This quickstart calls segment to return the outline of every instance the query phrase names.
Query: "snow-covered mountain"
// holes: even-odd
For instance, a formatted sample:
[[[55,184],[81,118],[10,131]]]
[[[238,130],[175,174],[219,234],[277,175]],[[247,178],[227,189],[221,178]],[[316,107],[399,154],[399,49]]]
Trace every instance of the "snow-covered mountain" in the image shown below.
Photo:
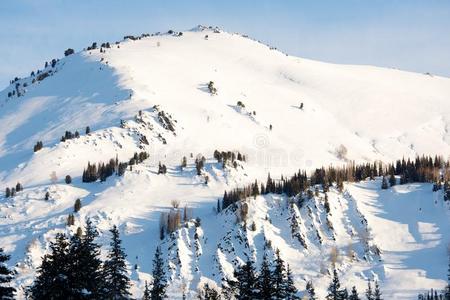
[[[10,263],[18,270],[16,285],[29,286],[50,242],[57,232],[74,232],[90,216],[102,233],[98,240],[106,246],[108,242],[108,229],[115,224],[119,227],[128,256],[135,298],[141,295],[145,280],[150,280],[151,262],[156,246],[161,244],[170,262],[171,298],[181,297],[181,286],[193,298],[199,282],[213,280],[219,284],[222,277],[232,274],[233,267],[250,255],[259,264],[265,242],[270,240],[292,267],[297,287],[303,291],[307,280],[313,280],[321,297],[330,279],[330,256],[339,263],[338,269],[346,286],[356,285],[363,291],[367,279],[378,279],[387,298],[412,299],[424,288],[443,288],[447,266],[446,249],[450,240],[450,215],[441,193],[432,193],[431,184],[408,184],[381,191],[380,179],[345,185],[343,194],[332,188],[328,194],[332,217],[324,213],[324,194],[320,192],[301,205],[291,205],[292,199],[281,195],[263,195],[250,202],[247,224],[251,230],[243,227],[231,211],[215,212],[216,203],[226,190],[258,181],[265,181],[269,172],[275,178],[305,169],[356,162],[391,161],[405,156],[450,154],[450,79],[368,66],[335,65],[294,57],[241,35],[224,32],[216,28],[198,27],[191,31],[130,37],[120,42],[75,53],[52,63],[32,76],[15,81],[0,94],[0,188],[13,187],[18,181],[25,187],[15,197],[0,198],[0,246],[13,256]],[[127,170],[123,176],[110,176],[103,182],[82,183],[82,175],[88,164],[106,163],[111,159],[128,162],[136,152],[149,152],[149,158]],[[160,214],[169,212],[174,201],[191,208],[193,217],[201,218],[201,225],[191,221],[161,242],[159,230]],[[238,151],[246,156],[246,161],[225,168],[212,157],[215,150]],[[75,215],[75,226],[65,226],[76,199],[81,199],[82,207]],[[195,159],[202,156],[207,159],[201,176],[196,174]],[[297,219],[304,245],[292,232],[292,218]],[[66,131],[79,132],[79,137],[59,141]],[[167,174],[158,174],[159,162],[167,166]],[[33,146],[41,140],[44,147],[34,153]],[[180,168],[183,157],[187,157],[187,167]],[[72,184],[63,183],[67,175],[71,176]]]

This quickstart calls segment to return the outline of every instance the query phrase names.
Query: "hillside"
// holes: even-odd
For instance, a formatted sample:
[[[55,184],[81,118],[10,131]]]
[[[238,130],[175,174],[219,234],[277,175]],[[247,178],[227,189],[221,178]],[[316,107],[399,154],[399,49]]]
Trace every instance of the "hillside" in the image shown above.
[[[255,230],[244,229],[230,209],[218,213],[213,210],[225,191],[254,182],[265,182],[269,172],[276,180],[302,169],[309,171],[322,166],[392,160],[420,155],[448,155],[450,151],[450,79],[368,66],[336,65],[290,56],[244,36],[201,27],[190,31],[129,38],[116,44],[78,52],[61,59],[32,76],[17,80],[0,93],[0,155],[0,188],[13,187],[18,181],[25,187],[15,197],[0,197],[0,244],[12,257],[10,262],[18,272],[16,287],[30,285],[48,245],[58,231],[74,233],[90,216],[99,230],[104,257],[109,241],[108,229],[114,224],[119,227],[127,254],[134,297],[140,297],[145,280],[150,280],[153,254],[159,243],[170,262],[170,298],[181,298],[180,288],[185,285],[189,297],[194,298],[199,283],[208,280],[217,282],[233,273],[233,267],[251,256],[259,265],[266,240],[278,247],[292,269],[297,287],[302,293],[308,280],[313,280],[321,299],[330,280],[330,257],[337,261],[340,277],[347,287],[356,286],[363,292],[368,278],[379,280],[385,296],[397,299],[413,299],[423,289],[444,287],[447,267],[446,247],[450,243],[448,202],[443,201],[442,191],[432,193],[432,185],[427,183],[400,185],[381,191],[381,178],[346,184],[343,193],[332,187],[327,194],[331,207],[330,217],[324,211],[324,192],[320,191],[300,204],[298,199],[276,194],[260,195],[250,202],[247,225]],[[127,169],[122,176],[111,175],[104,181],[82,182],[82,175],[88,164],[107,163],[111,159],[126,163],[138,152],[148,152],[149,158]],[[169,212],[174,200],[192,209],[192,217],[201,219],[200,227],[192,219],[161,242],[159,228],[160,214]],[[221,165],[212,157],[215,150],[240,152],[247,157],[234,165]],[[72,213],[75,199],[81,199],[82,209],[75,213],[74,226],[66,226],[67,216]],[[305,246],[292,233],[292,218],[298,220]],[[205,156],[205,167],[197,174],[195,159]],[[80,136],[61,141],[67,130]],[[158,174],[159,162],[167,166],[167,174]],[[33,153],[33,145],[42,140],[43,148]],[[66,175],[72,176],[71,184],[63,183]],[[180,168],[183,157],[187,158],[186,168]]]

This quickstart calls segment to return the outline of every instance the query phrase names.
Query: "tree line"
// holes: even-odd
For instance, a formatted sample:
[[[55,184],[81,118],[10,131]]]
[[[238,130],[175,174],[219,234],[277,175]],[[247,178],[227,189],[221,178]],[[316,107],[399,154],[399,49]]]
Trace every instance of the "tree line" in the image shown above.
[[[114,159],[110,159],[109,162],[105,163],[92,164],[88,163],[87,167],[83,171],[82,178],[82,182],[94,182],[100,179],[100,181],[105,181],[107,177],[109,177],[115,174],[119,176],[123,175],[128,166],[131,166],[142,162],[150,156],[147,152],[142,152],[138,153],[136,152],[132,158],[127,162],[119,162],[118,157]]]
[[[309,177],[304,169],[299,171],[289,178],[281,176],[281,179],[277,180],[271,179],[270,173],[265,183],[258,184],[257,181],[244,187],[236,188],[230,191],[225,191],[222,200],[222,210],[233,204],[252,196],[262,195],[271,193],[280,194],[285,194],[290,197],[304,192],[309,193],[318,185],[322,186],[324,192],[327,192],[330,186],[335,185],[342,192],[344,182],[358,182],[368,178],[373,179],[378,176],[384,176],[382,183],[383,188],[388,188],[386,176],[389,176],[389,181],[391,186],[396,184],[395,176],[400,176],[400,184],[416,182],[431,182],[435,184],[433,190],[438,190],[442,185],[445,189],[444,194],[446,200],[450,199],[450,165],[448,161],[444,161],[441,157],[422,156],[418,157],[414,160],[406,159],[402,159],[386,165],[381,162],[358,164],[352,162],[344,166],[331,166],[327,168],[318,168],[313,171]]]

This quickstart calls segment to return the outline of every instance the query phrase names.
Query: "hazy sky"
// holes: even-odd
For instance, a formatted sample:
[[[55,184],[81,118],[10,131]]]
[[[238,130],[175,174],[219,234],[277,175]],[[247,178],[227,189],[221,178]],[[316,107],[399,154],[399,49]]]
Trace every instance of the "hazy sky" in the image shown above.
[[[0,0],[0,88],[6,86],[12,77],[29,75],[30,71],[42,67],[46,60],[63,56],[63,51],[69,47],[79,50],[94,42],[117,41],[127,34],[173,30],[187,30],[199,24],[216,25],[228,31],[245,33],[293,55],[320,60],[339,63],[368,64],[443,75],[450,78],[450,1],[419,0],[329,0],[255,1],[239,0],[213,1],[163,0],[159,1],[141,0]]]

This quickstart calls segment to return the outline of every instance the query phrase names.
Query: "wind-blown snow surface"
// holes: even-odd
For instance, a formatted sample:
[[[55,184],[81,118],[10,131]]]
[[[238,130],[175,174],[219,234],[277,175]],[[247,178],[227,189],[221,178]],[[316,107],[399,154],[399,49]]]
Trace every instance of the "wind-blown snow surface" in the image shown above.
[[[11,264],[18,264],[18,285],[30,285],[41,256],[47,251],[47,242],[59,231],[74,231],[90,215],[102,232],[100,243],[107,245],[109,228],[114,224],[119,225],[128,255],[134,295],[139,296],[144,280],[150,278],[152,256],[159,241],[159,214],[169,210],[171,199],[194,208],[194,216],[201,217],[201,254],[198,259],[193,248],[193,226],[181,229],[176,243],[179,250],[181,265],[173,269],[172,298],[179,292],[176,288],[185,285],[193,292],[204,278],[219,281],[219,273],[232,274],[232,262],[236,256],[245,259],[244,252],[260,261],[262,246],[262,230],[278,246],[293,269],[299,289],[304,289],[305,280],[312,279],[322,294],[329,281],[329,265],[322,262],[336,249],[343,254],[354,248],[357,256],[351,260],[339,254],[339,269],[347,286],[356,285],[363,291],[366,278],[378,278],[386,295],[406,299],[413,298],[421,288],[442,287],[446,268],[446,248],[449,242],[449,217],[441,196],[425,184],[400,186],[388,191],[379,191],[379,181],[348,185],[346,194],[330,193],[330,202],[335,209],[330,220],[334,229],[327,228],[320,195],[296,210],[308,249],[304,249],[292,236],[286,217],[292,217],[285,198],[275,196],[259,197],[251,208],[250,218],[255,221],[257,231],[247,233],[251,252],[236,246],[235,253],[216,253],[217,243],[231,230],[233,236],[239,229],[232,216],[216,216],[212,210],[224,190],[257,180],[265,180],[268,172],[275,176],[291,174],[299,169],[356,161],[390,160],[418,154],[450,154],[450,79],[368,66],[333,65],[289,56],[240,35],[208,30],[185,31],[182,36],[160,35],[120,43],[100,53],[99,49],[80,52],[61,59],[53,69],[50,65],[44,72],[52,71],[52,75],[32,84],[33,78],[20,79],[22,97],[7,97],[7,93],[15,89],[13,84],[0,94],[0,187],[14,186],[19,180],[26,188],[15,197],[0,200],[0,243],[12,256]],[[105,162],[116,157],[125,162],[137,151],[149,151],[150,158],[121,177],[109,177],[105,183],[82,183],[80,177],[88,162]],[[214,149],[239,151],[249,158],[238,169],[222,167],[211,159]],[[66,229],[65,222],[76,198],[81,198],[83,207],[76,215],[76,225]],[[208,158],[203,176],[197,176],[193,162],[199,152]],[[59,140],[66,130],[79,130],[81,137],[60,144]],[[159,160],[169,166],[167,175],[156,175]],[[45,148],[33,154],[32,147],[40,139]],[[211,95],[206,86],[213,80],[218,94]],[[381,258],[367,247],[367,243],[381,249]],[[179,168],[183,156],[188,157],[188,167],[183,170]],[[70,186],[63,183],[64,175],[72,175],[73,182]],[[54,170],[59,180],[52,184],[50,175]],[[90,126],[93,132],[84,135],[85,126]],[[349,151],[337,153],[342,144]],[[208,185],[203,184],[206,173],[210,179]],[[50,201],[43,200],[48,190]],[[360,226],[365,217],[368,225]],[[267,213],[273,222],[265,220]],[[245,108],[236,105],[240,100]]]

